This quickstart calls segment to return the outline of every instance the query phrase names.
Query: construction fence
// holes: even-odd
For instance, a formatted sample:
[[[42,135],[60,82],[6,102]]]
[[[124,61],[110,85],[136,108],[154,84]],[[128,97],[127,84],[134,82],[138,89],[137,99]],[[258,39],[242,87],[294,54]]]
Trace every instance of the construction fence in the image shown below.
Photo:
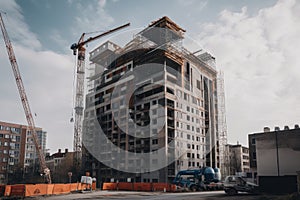
[[[10,197],[28,197],[46,195],[53,195],[66,194],[77,191],[90,190],[95,190],[96,188],[96,183],[93,183],[91,187],[89,184],[81,183],[71,183],[67,184],[28,184],[6,185],[0,185],[0,198],[1,196]]]
[[[156,191],[171,192],[175,192],[177,189],[176,185],[167,183],[148,183],[142,182],[138,183],[124,182],[119,182],[117,183],[103,183],[103,185],[102,189],[105,190],[116,190],[135,191]]]
[[[0,196],[11,197],[29,197],[47,195],[53,195],[66,194],[77,191],[92,190],[96,190],[96,182],[93,182],[91,187],[89,184],[81,183],[57,184],[28,184],[6,185],[0,185]],[[165,183],[146,183],[142,182],[138,183],[122,182],[116,183],[103,183],[102,190],[138,191],[144,191],[153,192],[157,191],[168,192],[177,192],[177,186],[173,184]]]

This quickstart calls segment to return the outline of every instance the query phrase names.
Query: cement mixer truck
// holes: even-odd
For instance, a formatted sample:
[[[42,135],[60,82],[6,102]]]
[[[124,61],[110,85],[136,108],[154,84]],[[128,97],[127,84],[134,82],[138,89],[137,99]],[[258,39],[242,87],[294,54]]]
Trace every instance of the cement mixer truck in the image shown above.
[[[220,170],[217,168],[214,169],[210,167],[205,167],[201,168],[184,170],[179,171],[173,181],[173,184],[175,184],[180,188],[195,192],[195,191],[216,190],[223,190],[223,183],[219,180],[221,180],[221,177]]]

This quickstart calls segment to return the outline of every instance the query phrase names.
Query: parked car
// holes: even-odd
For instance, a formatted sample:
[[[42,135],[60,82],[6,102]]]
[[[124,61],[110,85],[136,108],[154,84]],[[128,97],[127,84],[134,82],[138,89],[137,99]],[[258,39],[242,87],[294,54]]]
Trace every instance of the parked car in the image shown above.
[[[259,186],[253,183],[245,181],[242,177],[238,176],[228,176],[225,178],[224,185],[224,190],[226,194],[230,195],[234,195],[238,193],[239,192],[245,192],[252,193],[256,194],[259,193]]]

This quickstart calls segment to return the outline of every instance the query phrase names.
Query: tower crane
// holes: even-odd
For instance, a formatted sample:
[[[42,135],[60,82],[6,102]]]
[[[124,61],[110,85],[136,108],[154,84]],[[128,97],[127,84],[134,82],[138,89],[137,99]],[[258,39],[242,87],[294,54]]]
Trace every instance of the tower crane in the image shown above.
[[[77,169],[80,167],[82,155],[82,131],[83,111],[84,89],[85,66],[85,54],[86,50],[84,46],[88,43],[107,35],[124,28],[130,25],[130,23],[128,23],[113,29],[107,31],[96,36],[88,38],[87,40],[84,40],[85,33],[82,34],[78,42],[71,45],[71,47],[70,47],[73,51],[73,55],[76,55],[78,52],[77,61],[77,68],[76,83],[75,106],[74,110],[75,110],[74,134],[73,146],[73,150],[75,153],[75,164]]]
[[[51,177],[49,168],[46,165],[45,160],[44,153],[39,142],[39,141],[35,127],[35,123],[32,115],[28,100],[23,83],[19,69],[13,49],[12,45],[7,32],[5,26],[1,13],[0,14],[0,24],[2,32],[8,55],[16,82],[24,111],[26,116],[26,118],[28,125],[29,130],[32,131],[33,141],[36,148],[37,153],[39,160],[40,165],[41,173],[45,178],[46,183],[47,183],[51,184]]]

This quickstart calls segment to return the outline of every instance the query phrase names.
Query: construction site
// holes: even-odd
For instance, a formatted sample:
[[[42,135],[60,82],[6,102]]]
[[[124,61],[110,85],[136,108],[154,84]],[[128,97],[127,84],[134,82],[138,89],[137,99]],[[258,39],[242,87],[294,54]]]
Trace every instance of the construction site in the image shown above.
[[[85,115],[83,125],[84,150],[82,155],[84,167],[90,170],[93,176],[97,177],[102,182],[107,182],[112,180],[140,182],[172,182],[178,171],[188,168],[210,166],[214,168],[221,168],[222,160],[220,153],[220,146],[226,138],[226,132],[219,136],[218,92],[217,94],[218,75],[215,64],[215,58],[209,54],[201,51],[194,53],[190,52],[182,45],[185,31],[166,16],[151,23],[148,27],[137,34],[123,48],[109,41],[104,43],[90,53],[90,60],[95,66],[94,75],[88,78],[91,88],[86,96]],[[163,167],[156,170],[160,162],[165,162]],[[96,133],[102,131],[106,137],[103,138]],[[159,152],[162,148],[166,152]],[[159,122],[165,122],[162,126]],[[134,79],[129,79],[133,75]],[[154,154],[158,151],[158,155]]]
[[[36,126],[20,73],[15,54],[1,14],[0,23],[3,36],[25,115],[28,125],[22,125],[0,122],[1,143],[5,143],[1,150],[9,153],[5,158],[8,166],[1,167],[0,176],[1,181],[0,194],[7,197],[19,196],[23,197],[58,194],[64,194],[76,191],[93,190],[100,188],[104,190],[167,191],[176,191],[179,187],[173,181],[181,171],[194,168],[202,170],[203,176],[209,174],[223,174],[224,161],[224,149],[227,142],[223,73],[217,71],[215,57],[201,49],[195,52],[191,52],[183,44],[186,31],[166,16],[150,23],[148,27],[138,33],[122,47],[108,40],[89,52],[89,60],[94,71],[86,77],[86,45],[104,36],[128,27],[129,23],[123,25],[87,39],[83,33],[77,43],[72,44],[71,49],[76,57],[76,83],[74,116],[71,120],[74,124],[73,153],[66,149],[63,153],[60,148],[56,154],[46,156],[46,132]],[[21,177],[19,182],[12,178],[16,170],[15,166],[22,166]],[[35,179],[24,178],[30,176],[30,173],[41,176]],[[35,166],[32,170],[26,166]],[[201,188],[189,188],[195,191]],[[87,78],[87,86],[84,85]],[[207,182],[207,188],[211,182]]]

